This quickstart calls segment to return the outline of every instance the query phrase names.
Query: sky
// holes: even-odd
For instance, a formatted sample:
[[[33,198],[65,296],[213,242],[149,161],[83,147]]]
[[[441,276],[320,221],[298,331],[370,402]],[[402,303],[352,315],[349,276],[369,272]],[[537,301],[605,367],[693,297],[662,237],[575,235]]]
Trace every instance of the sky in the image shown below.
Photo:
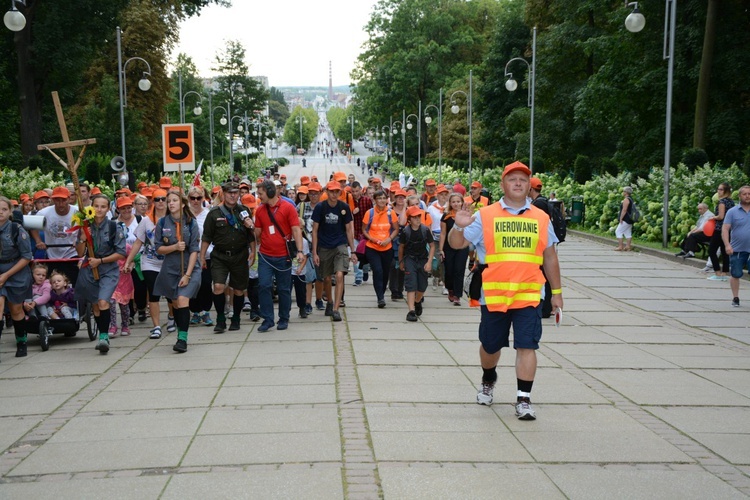
[[[173,54],[173,59],[182,52],[190,56],[197,67],[201,78],[215,75],[210,69],[226,40],[239,40],[246,49],[246,62],[251,76],[268,76],[270,86],[328,86],[330,60],[332,65],[333,86],[349,85],[351,71],[366,39],[364,28],[369,19],[376,0],[232,0],[233,6],[228,8],[212,5],[202,10],[200,17],[191,18],[181,24],[179,44]]]

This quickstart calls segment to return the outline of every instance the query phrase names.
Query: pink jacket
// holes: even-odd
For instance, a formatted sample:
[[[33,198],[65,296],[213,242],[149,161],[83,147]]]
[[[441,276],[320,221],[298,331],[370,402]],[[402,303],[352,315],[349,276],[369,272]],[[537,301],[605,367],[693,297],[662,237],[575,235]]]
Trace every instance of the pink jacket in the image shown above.
[[[36,305],[45,305],[49,302],[50,298],[51,286],[49,280],[45,280],[41,285],[32,284],[32,301],[36,303]]]

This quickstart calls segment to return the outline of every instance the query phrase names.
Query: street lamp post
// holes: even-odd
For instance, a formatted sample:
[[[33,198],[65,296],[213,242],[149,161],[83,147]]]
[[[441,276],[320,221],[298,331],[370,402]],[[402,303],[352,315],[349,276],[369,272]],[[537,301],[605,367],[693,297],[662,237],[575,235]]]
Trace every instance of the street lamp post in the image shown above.
[[[417,134],[418,142],[421,140],[419,130],[420,117],[414,114],[410,114],[406,116],[406,128],[410,130],[413,128],[413,125],[409,118],[413,117],[416,119],[418,126]],[[419,166],[421,160],[420,149],[418,144],[418,155],[417,166]],[[421,108],[421,101],[420,103],[420,110]],[[421,110],[420,113],[421,115]]]
[[[405,129],[402,121],[396,121],[391,123],[393,128],[391,134],[395,136],[398,131],[400,131],[402,135],[402,160],[404,167],[406,166],[405,155],[405,135],[406,129]],[[400,129],[396,129],[397,123]]]
[[[225,124],[226,120],[226,116],[228,115],[227,109],[221,106],[213,107],[212,104],[212,94],[209,90],[208,94],[209,104],[210,117],[209,115],[210,137],[210,149],[211,169],[210,176],[212,187],[214,184],[213,172],[214,168],[214,155],[213,151],[214,133],[214,111],[218,110],[222,110],[224,112],[224,116],[219,123]]]
[[[23,30],[26,24],[26,18],[17,8],[17,3],[25,8],[25,0],[11,0],[11,9],[4,14],[4,25],[10,30],[16,32]]]
[[[128,59],[123,63],[122,58],[121,31],[119,25],[116,29],[117,52],[118,58],[118,78],[119,86],[120,108],[121,142],[121,153],[124,163],[124,168],[122,174],[122,179],[127,179],[126,183],[130,185],[133,190],[135,186],[135,179],[129,179],[127,172],[125,133],[124,108],[127,106],[127,83],[125,78],[127,65],[132,61],[137,60],[146,64],[148,71],[143,72],[143,76],[139,81],[138,86],[141,91],[149,91],[151,84],[147,77],[151,75],[151,69],[149,64],[145,59],[138,57],[132,57]]]
[[[507,90],[511,92],[517,90],[517,83],[512,74],[508,72],[508,67],[512,61],[523,61],[528,66],[530,77],[530,85],[528,88],[528,105],[531,109],[530,126],[530,135],[529,168],[533,173],[534,124],[535,104],[536,48],[537,27],[535,26],[533,30],[532,55],[532,61],[531,65],[523,58],[518,57],[510,60],[506,63],[505,70],[505,75],[508,79],[505,84]]]
[[[458,114],[460,107],[456,103],[454,97],[457,94],[463,94],[467,101],[467,119],[469,131],[468,145],[469,147],[468,155],[469,169],[469,183],[471,183],[473,179],[472,154],[473,141],[472,130],[472,97],[473,75],[473,71],[470,69],[469,76],[469,90],[468,95],[466,92],[459,90],[453,92],[450,97],[451,105],[451,112],[454,114]]]
[[[306,118],[305,120],[301,114],[297,116],[296,121],[298,122],[300,131],[300,148],[302,148],[303,136],[303,132],[302,127],[303,129],[303,124],[307,124]]]
[[[432,117],[427,114],[430,108],[435,108],[437,112],[438,116],[438,148],[439,152],[438,169],[438,182],[442,182],[442,113],[442,88],[440,89],[439,104],[438,106],[430,104],[426,106],[424,110],[425,118],[425,123],[429,126],[432,121]]]
[[[230,161],[230,174],[234,171],[233,152],[234,141],[233,137],[232,126],[234,120],[237,119],[239,122],[237,129],[238,132],[243,132],[243,127],[240,121],[244,118],[240,115],[236,115],[231,117],[228,121],[229,133],[229,139]],[[228,108],[230,103],[227,103]]]
[[[193,114],[197,116],[202,115],[202,95],[195,91],[189,91],[183,95],[180,105],[180,123],[185,123],[186,118],[185,113],[185,100],[189,95],[193,94],[199,97],[193,110]]]
[[[663,223],[662,227],[663,239],[663,247],[667,248],[669,243],[669,195],[671,140],[671,125],[674,65],[674,50],[676,23],[676,8],[677,0],[665,0],[665,17],[663,51],[663,59],[668,60],[668,71],[666,101],[665,144],[663,174],[664,178],[663,195]],[[631,32],[640,32],[645,26],[645,17],[640,13],[637,2],[627,3],[627,7],[634,6],[633,10],[627,17],[625,21],[626,29]]]

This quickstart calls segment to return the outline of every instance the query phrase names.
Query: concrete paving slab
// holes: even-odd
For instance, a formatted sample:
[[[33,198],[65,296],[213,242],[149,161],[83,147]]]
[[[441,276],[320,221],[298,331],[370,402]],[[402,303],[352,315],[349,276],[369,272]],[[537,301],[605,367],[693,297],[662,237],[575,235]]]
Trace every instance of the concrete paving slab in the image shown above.
[[[94,375],[98,375],[106,371],[119,361],[121,357],[127,353],[124,349],[117,353],[113,348],[107,356],[103,356],[93,349],[92,344],[90,354],[87,349],[86,355],[75,360],[64,362],[49,362],[39,363],[35,360],[31,362],[20,363],[16,364],[9,369],[0,373],[0,379],[17,378],[50,377],[59,376]]]
[[[682,323],[692,327],[701,328],[715,328],[720,327],[725,328],[729,327],[734,328],[745,328],[747,325],[747,314],[731,314],[727,311],[698,313],[694,312],[677,313],[673,312],[663,312],[665,316],[676,319]],[[727,310],[731,307],[727,302]]]
[[[129,370],[130,373],[139,372],[185,371],[185,369],[200,370],[222,369],[227,370],[235,360],[235,356],[210,356],[189,358],[187,359],[174,352],[172,356],[148,358],[138,360]]]
[[[39,416],[13,416],[9,417],[0,418],[0,454],[20,439],[29,431],[41,422],[43,417]],[[2,485],[0,482],[0,492],[2,492]]]
[[[215,388],[193,388],[189,390],[159,389],[143,389],[138,390],[124,391],[105,390],[82,409],[86,412],[107,411],[119,411],[149,409],[190,408],[200,408],[209,406],[217,391]]]
[[[610,462],[627,463],[671,462],[692,463],[692,459],[677,448],[621,411],[609,405],[587,406],[537,405],[537,420],[532,422],[518,420],[513,418],[508,421],[508,426],[527,451],[539,462]],[[505,416],[511,409],[504,411],[500,410]]]
[[[279,353],[249,351],[244,349],[237,358],[234,367],[259,367],[310,366],[333,365],[334,363],[332,348],[328,351],[302,352],[277,352]]]
[[[44,415],[52,412],[70,397],[68,394],[45,394],[39,395],[16,396],[7,398],[3,397],[0,398],[0,417],[27,415]]]
[[[137,439],[184,437],[194,436],[206,412],[205,410],[182,410],[176,411],[156,411],[133,414],[77,415],[66,424],[49,439],[47,443],[102,442],[102,434],[97,430],[106,429],[105,441],[113,441]]]
[[[714,345],[642,345],[638,347],[643,350],[679,366],[687,368],[738,368],[750,370],[750,361],[745,353]]]
[[[650,326],[654,324],[654,319],[637,314],[624,312],[583,312],[570,313],[565,315],[581,324],[592,326],[612,326],[625,324],[635,326]]]
[[[601,369],[599,370],[585,370],[591,375],[639,405],[669,405],[712,406],[722,401],[726,401],[733,406],[745,407],[750,405],[750,399],[687,371],[681,370],[623,370]]]
[[[714,328],[704,327],[705,330],[727,338],[733,339],[750,346],[750,328],[746,327],[738,327],[718,328]]]
[[[195,437],[182,462],[183,466],[232,465],[289,463],[310,462],[338,462],[342,460],[340,439],[338,430],[334,432],[310,432],[225,435],[201,435]]]
[[[420,498],[465,499],[532,498],[555,499],[564,497],[554,484],[541,470],[485,466],[478,468],[469,467],[453,468],[446,467],[430,468],[385,466],[380,468],[380,474],[384,498],[416,499]],[[487,481],[488,476],[492,481]]]
[[[406,402],[423,403],[427,402],[462,403],[471,402],[474,397],[474,393],[470,382],[463,371],[457,367],[386,366],[360,366],[358,369],[359,381],[364,400],[368,402]]]
[[[350,336],[352,339],[363,340],[432,340],[435,338],[430,330],[429,326],[422,324],[423,328],[395,329],[391,323],[385,322],[371,322],[367,323],[350,325]]]
[[[548,404],[609,404],[608,400],[598,394],[585,384],[566,371],[558,367],[539,367],[533,388],[534,400]],[[508,370],[507,378],[498,379],[500,384],[509,386],[507,402],[513,401],[516,387],[512,382],[515,377],[514,370]]]
[[[331,406],[301,407],[292,406],[286,408],[278,407],[270,407],[249,409],[212,408],[207,413],[198,433],[203,436],[210,435],[252,434],[295,433],[307,433],[311,432],[328,433],[335,433],[339,431],[337,408]]]
[[[408,341],[352,340],[357,364],[406,365],[432,365],[455,366],[456,363],[445,350],[434,342]]]
[[[176,467],[191,441],[189,437],[152,438],[144,439],[107,440],[107,428],[97,430],[100,439],[96,441],[53,443],[46,443],[36,450],[17,467],[10,472],[10,476],[38,475],[71,472],[104,471],[166,467]]]
[[[448,340],[440,342],[442,346],[459,365],[464,366],[474,366],[478,365],[479,359],[479,348],[480,344],[477,340],[467,341],[455,341]],[[511,348],[507,348],[501,353],[500,364],[504,366],[515,366],[515,351]],[[542,353],[537,351],[537,366],[555,367],[557,364],[553,362]],[[512,336],[510,342],[513,346]]]
[[[224,387],[281,386],[287,386],[295,384],[302,385],[322,385],[335,383],[335,373],[332,366],[303,366],[301,367],[274,367],[252,368],[237,368],[230,371],[223,384]]]
[[[154,390],[164,389],[183,390],[189,390],[195,388],[219,388],[228,370],[203,370],[197,369],[186,371],[170,371],[155,375],[151,373],[138,372],[134,373],[125,373],[112,382],[106,390],[113,391],[120,391],[139,390],[145,387]]]
[[[2,392],[3,397],[13,397],[30,395],[67,394],[78,392],[83,387],[92,381],[95,377],[88,375],[84,376],[37,377],[31,378],[20,378],[5,382]]]
[[[750,465],[750,408],[720,407],[707,408],[703,407],[648,407],[648,411],[681,431],[732,463]]]
[[[674,364],[652,355],[632,345],[618,344],[569,344],[557,343],[555,344],[547,344],[546,347],[562,355],[581,368],[676,368]]]
[[[635,287],[631,288],[597,287],[597,291],[616,299],[636,299],[659,300],[663,300],[669,297],[662,289],[637,288]]]
[[[276,470],[252,470],[233,472],[179,474],[170,481],[161,498],[165,500],[171,499],[182,500],[186,498],[222,498],[226,499],[253,498],[298,498],[328,500],[344,499],[344,488],[340,470],[335,468],[318,468],[307,470],[295,468]]]
[[[656,301],[645,299],[625,299],[623,302],[637,308],[652,312],[692,312],[701,310],[709,311],[714,310],[705,304],[698,304],[675,299],[665,299]]]
[[[587,343],[591,344],[600,343],[621,343],[621,340],[604,332],[604,327],[594,327],[566,324],[567,316],[564,316],[563,324],[558,327],[543,325],[542,345],[548,343]]]
[[[141,477],[106,478],[94,479],[73,479],[65,481],[56,481],[52,483],[46,481],[38,482],[24,482],[0,484],[0,497],[10,500],[16,500],[32,498],[36,500],[85,499],[115,498],[125,500],[140,500],[154,498],[158,498],[169,478],[157,476]]]
[[[633,498],[716,498],[737,499],[746,497],[730,485],[708,472],[702,470],[678,471],[617,469],[611,470],[599,468],[572,469],[564,467],[545,468],[546,473],[566,497],[579,500],[598,500],[604,498],[618,498],[622,497]]]
[[[221,388],[212,404],[216,406],[272,405],[277,404],[303,404],[336,403],[336,389],[334,384],[319,385],[307,384],[292,384],[288,385],[228,387]]]
[[[729,370],[721,368],[722,369],[715,369],[705,370],[707,369],[692,370],[692,373],[738,393],[746,397],[750,397],[750,374],[745,370]]]

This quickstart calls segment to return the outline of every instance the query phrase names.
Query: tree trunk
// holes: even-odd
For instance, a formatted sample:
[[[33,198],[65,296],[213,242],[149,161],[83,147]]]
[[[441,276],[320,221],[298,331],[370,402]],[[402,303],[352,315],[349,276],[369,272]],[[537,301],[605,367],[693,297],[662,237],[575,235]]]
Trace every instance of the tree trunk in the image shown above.
[[[697,92],[694,126],[693,148],[705,149],[706,141],[707,118],[709,106],[710,88],[710,78],[714,51],[717,15],[720,0],[708,0],[707,12],[703,46]]]
[[[28,21],[25,29],[14,34],[14,41],[18,63],[18,73],[17,78],[19,101],[21,151],[26,161],[31,157],[38,155],[37,145],[41,143],[41,130],[42,126],[41,113],[41,107],[42,97],[40,93],[41,86],[37,81],[31,62],[31,33],[33,21],[33,6],[23,11]]]

